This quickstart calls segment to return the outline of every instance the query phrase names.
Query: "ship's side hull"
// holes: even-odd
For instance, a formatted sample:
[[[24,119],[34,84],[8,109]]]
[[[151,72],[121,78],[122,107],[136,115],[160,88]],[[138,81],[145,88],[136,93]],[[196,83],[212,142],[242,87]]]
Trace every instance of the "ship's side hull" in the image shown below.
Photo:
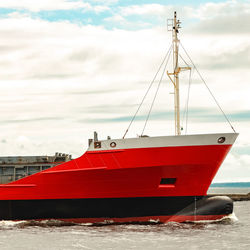
[[[217,218],[228,214],[222,209],[203,211],[194,215],[185,209],[198,200],[206,196],[207,191],[215,175],[237,136],[236,134],[209,135],[174,137],[140,138],[122,140],[102,141],[97,148],[91,146],[86,153],[79,158],[5,185],[0,185],[0,219],[20,220],[25,219],[58,219],[80,221],[85,222],[111,220],[119,222],[132,221],[143,221],[149,218],[165,221],[173,220],[181,221],[185,218]],[[226,139],[222,143],[217,141],[222,137]]]
[[[213,178],[230,147],[229,145],[218,146],[213,144],[212,146],[174,147],[162,148],[130,149],[122,151],[105,151],[96,153],[88,152],[78,159],[52,168],[11,183],[6,185],[0,185],[0,200],[7,200],[58,199],[100,198],[152,197],[165,196],[202,196],[206,195],[207,190],[211,183]],[[170,180],[175,179],[172,183],[164,182],[165,179]],[[180,152],[182,156],[177,156]]]

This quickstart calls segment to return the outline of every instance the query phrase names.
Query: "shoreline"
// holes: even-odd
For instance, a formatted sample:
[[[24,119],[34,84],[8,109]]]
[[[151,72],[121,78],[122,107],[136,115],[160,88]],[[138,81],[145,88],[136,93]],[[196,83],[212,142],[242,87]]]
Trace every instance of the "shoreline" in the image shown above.
[[[226,196],[230,197],[233,201],[246,201],[250,200],[250,193],[246,194],[211,194],[207,196]]]

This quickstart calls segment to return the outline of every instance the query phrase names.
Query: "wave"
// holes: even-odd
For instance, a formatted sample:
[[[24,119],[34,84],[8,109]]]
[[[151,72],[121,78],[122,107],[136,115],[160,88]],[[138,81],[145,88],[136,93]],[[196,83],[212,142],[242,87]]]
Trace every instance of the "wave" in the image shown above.
[[[24,228],[33,227],[59,227],[82,226],[93,227],[123,225],[158,225],[156,224],[173,227],[179,228],[177,227],[181,227],[186,224],[200,224],[198,225],[205,224],[228,224],[233,223],[238,221],[238,219],[234,213],[217,220],[212,220],[214,221],[209,220],[193,221],[188,221],[180,223],[178,222],[170,222],[163,224],[156,220],[150,220],[146,222],[139,222],[121,223],[117,223],[111,220],[109,220],[99,223],[79,223],[67,222],[60,220],[39,220],[41,221],[32,220],[24,221],[26,220],[20,221],[0,221],[0,230],[16,228],[20,228],[20,229]]]

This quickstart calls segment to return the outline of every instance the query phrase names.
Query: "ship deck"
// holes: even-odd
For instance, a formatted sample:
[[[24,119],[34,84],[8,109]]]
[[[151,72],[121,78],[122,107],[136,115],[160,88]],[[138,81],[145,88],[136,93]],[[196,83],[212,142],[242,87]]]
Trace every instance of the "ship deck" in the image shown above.
[[[6,184],[23,178],[27,176],[32,175],[39,172],[50,168],[60,164],[64,162],[70,161],[72,159],[71,155],[67,154],[59,153],[55,153],[55,155],[53,156],[16,156],[0,157],[0,184]]]

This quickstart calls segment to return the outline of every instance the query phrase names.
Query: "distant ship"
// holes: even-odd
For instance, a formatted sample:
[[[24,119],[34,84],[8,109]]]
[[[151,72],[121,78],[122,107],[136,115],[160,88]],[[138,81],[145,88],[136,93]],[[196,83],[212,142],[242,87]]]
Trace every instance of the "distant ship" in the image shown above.
[[[101,223],[105,222],[132,223],[155,221],[161,223],[172,221],[178,222],[220,219],[233,212],[233,204],[231,199],[227,197],[213,197],[207,196],[207,191],[214,177],[238,135],[236,132],[232,133],[181,135],[179,99],[179,72],[189,68],[179,67],[178,60],[178,52],[179,46],[178,33],[180,26],[175,11],[171,26],[173,37],[174,73],[167,73],[174,86],[175,106],[175,128],[176,134],[172,136],[150,137],[142,135],[136,138],[130,138],[98,140],[97,132],[89,142],[89,149],[80,157],[72,160],[70,155],[58,154],[54,156],[0,157],[0,220],[44,220],[53,219],[78,223]]]

